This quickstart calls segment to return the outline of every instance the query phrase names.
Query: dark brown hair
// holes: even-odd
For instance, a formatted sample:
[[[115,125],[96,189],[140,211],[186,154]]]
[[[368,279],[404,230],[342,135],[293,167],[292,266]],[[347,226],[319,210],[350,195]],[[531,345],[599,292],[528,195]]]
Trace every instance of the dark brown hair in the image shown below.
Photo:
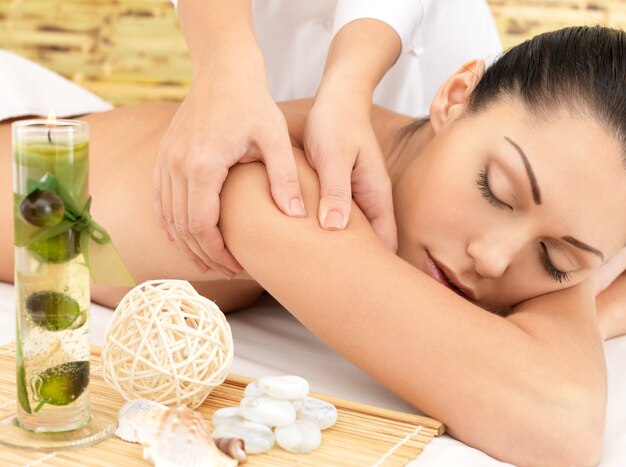
[[[626,164],[626,33],[622,30],[598,26],[575,26],[541,34],[506,51],[488,68],[469,98],[467,108],[470,115],[486,109],[503,98],[520,99],[533,116],[550,116],[556,110],[565,110],[575,113],[584,113],[592,116],[620,143]],[[429,120],[423,118],[415,120],[400,130],[397,137],[404,139],[418,130]]]

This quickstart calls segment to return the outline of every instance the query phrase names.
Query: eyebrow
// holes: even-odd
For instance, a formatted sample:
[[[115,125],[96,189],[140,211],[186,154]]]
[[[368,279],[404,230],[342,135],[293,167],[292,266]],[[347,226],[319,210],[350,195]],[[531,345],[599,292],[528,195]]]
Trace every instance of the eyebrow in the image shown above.
[[[600,257],[603,263],[604,261],[604,257],[603,253],[599,250],[590,246],[587,244],[573,237],[569,236],[561,237],[561,239],[581,249],[592,253]]]
[[[530,164],[524,152],[521,147],[509,138],[505,136],[505,140],[511,144],[516,150],[521,157],[527,174],[530,182],[533,198],[534,203],[537,205],[541,205],[541,196],[537,182],[534,173]]]
[[[541,204],[541,196],[535,175],[529,161],[521,147],[509,138],[505,136],[505,140],[511,144],[516,150],[522,159],[531,187],[534,202],[537,206]],[[571,236],[566,236],[561,238],[561,239],[582,250],[593,253],[601,258],[602,262],[604,262],[604,254],[599,250]]]

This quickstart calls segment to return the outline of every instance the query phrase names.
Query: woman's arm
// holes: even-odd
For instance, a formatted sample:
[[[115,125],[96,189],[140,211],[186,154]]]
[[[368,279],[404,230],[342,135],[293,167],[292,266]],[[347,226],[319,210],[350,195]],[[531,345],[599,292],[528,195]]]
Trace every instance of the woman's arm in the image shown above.
[[[626,335],[626,273],[623,273],[597,297],[596,302],[599,323],[602,336],[604,340],[619,336]]]
[[[258,164],[244,164],[232,170],[222,193],[223,210],[220,225],[229,248],[249,273],[303,323],[329,345],[409,402],[446,423],[451,434],[497,458],[518,464],[589,464],[598,462],[602,447],[606,384],[603,354],[591,287],[588,283],[526,302],[505,319],[474,306],[384,248],[356,206],[347,229],[340,232],[321,231],[314,216],[295,220],[281,215],[272,202],[264,169]],[[308,214],[317,212],[319,186],[315,173],[304,161],[302,152],[295,150]]]

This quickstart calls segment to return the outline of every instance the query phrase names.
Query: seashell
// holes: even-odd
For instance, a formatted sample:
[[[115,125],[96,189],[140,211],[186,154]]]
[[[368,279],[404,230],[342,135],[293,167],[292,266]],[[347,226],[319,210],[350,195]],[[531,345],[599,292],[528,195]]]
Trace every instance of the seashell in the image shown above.
[[[267,376],[260,378],[257,382],[260,389],[266,394],[277,399],[286,399],[290,400],[303,398],[307,396],[309,391],[309,383],[303,378],[298,376],[288,375],[286,376]]]
[[[134,421],[136,414],[156,409],[159,409],[163,411],[167,410],[167,406],[147,399],[135,399],[125,403],[120,410],[118,414],[118,427],[114,434],[125,441],[138,443],[139,441],[136,434],[136,427]]]
[[[244,397],[262,397],[266,395],[261,389],[258,384],[259,383],[255,381],[255,382],[250,383],[245,387],[244,392]]]
[[[272,427],[279,426],[286,426],[292,424],[296,418],[296,412],[294,407],[290,401],[274,399],[266,396],[258,398],[243,398],[240,403],[241,412],[247,420]]]
[[[214,441],[217,447],[223,452],[229,456],[237,460],[240,464],[247,461],[247,455],[245,451],[245,443],[243,439],[237,438],[214,438]]]
[[[214,438],[238,438],[243,439],[246,452],[250,454],[265,452],[269,450],[274,446],[275,440],[274,434],[270,428],[265,425],[248,421],[242,422],[234,422],[222,424],[214,428],[213,435]]]
[[[290,452],[299,453],[305,453],[315,449],[321,444],[321,429],[314,423],[307,420],[296,420],[293,424],[285,427],[277,427],[275,430],[276,443],[282,448]]]
[[[337,410],[334,405],[326,401],[312,397],[305,397],[302,408],[298,411],[297,418],[301,420],[308,420],[314,423],[322,430],[326,429],[334,425],[337,420]]]
[[[131,417],[135,425],[137,438],[144,448],[143,458],[151,461],[158,467],[176,466],[181,467],[233,467],[238,465],[238,461],[228,456],[218,449],[209,433],[207,424],[199,414],[185,406],[163,410],[158,408],[138,413]]]
[[[221,424],[236,421],[245,421],[241,408],[237,406],[238,407],[227,407],[219,409],[214,412],[212,418],[213,428]]]

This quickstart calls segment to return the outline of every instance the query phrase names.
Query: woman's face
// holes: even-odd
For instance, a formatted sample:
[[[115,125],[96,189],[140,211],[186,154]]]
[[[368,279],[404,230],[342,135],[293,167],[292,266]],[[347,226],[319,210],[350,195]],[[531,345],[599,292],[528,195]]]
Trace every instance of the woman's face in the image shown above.
[[[626,243],[626,171],[619,160],[619,147],[611,136],[591,120],[575,119],[564,113],[553,120],[532,123],[520,104],[502,102],[475,116],[456,119],[443,126],[403,173],[394,190],[399,239],[399,255],[442,283],[451,282],[480,306],[496,311],[545,293],[572,286],[586,279]]]

